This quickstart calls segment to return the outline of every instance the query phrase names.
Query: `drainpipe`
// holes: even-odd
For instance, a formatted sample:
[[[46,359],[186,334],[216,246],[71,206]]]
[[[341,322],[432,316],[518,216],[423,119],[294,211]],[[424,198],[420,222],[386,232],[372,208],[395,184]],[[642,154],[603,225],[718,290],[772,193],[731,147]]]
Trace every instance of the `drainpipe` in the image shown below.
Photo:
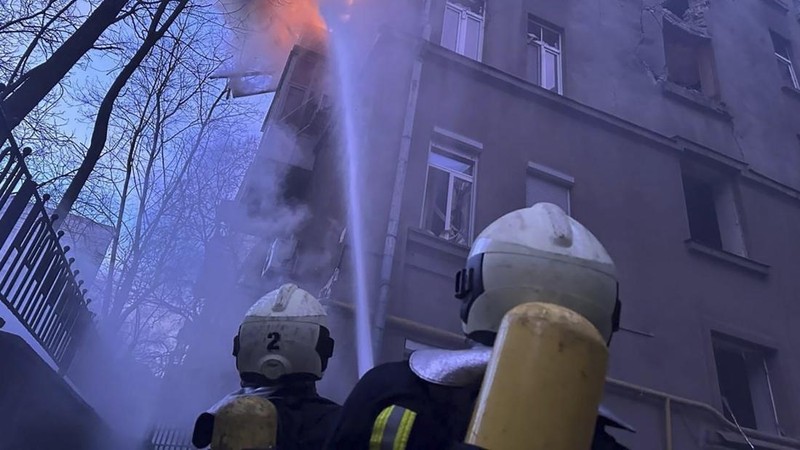
[[[422,61],[418,54],[413,64],[408,98],[406,108],[390,208],[380,273],[380,289],[375,311],[374,322],[373,348],[374,360],[378,362],[381,350],[387,314],[394,257],[397,242],[402,199],[403,195],[416,111],[422,67]],[[425,0],[423,6],[423,38],[426,42],[430,39],[431,27],[429,21],[431,5],[431,0]]]

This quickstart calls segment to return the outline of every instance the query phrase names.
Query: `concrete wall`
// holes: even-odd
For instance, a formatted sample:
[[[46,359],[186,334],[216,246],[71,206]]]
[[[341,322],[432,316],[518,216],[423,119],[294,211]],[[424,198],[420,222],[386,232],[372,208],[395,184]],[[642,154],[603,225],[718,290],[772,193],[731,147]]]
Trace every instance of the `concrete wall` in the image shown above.
[[[483,65],[438,49],[426,49],[406,184],[390,314],[457,333],[457,303],[452,297],[452,274],[459,268],[468,249],[419,232],[428,148],[438,126],[484,145],[478,156],[475,230],[479,230],[502,214],[525,205],[526,165],[530,160],[575,177],[572,193],[572,214],[598,236],[616,260],[620,274],[624,327],[639,332],[621,331],[614,341],[610,376],[703,402],[723,411],[713,356],[711,332],[721,332],[775,351],[770,367],[778,415],[785,432],[797,436],[800,360],[793,349],[800,336],[792,324],[800,282],[791,276],[798,268],[796,229],[800,228],[800,205],[796,191],[784,189],[759,174],[799,188],[797,129],[800,106],[780,85],[767,29],[785,27],[796,39],[793,18],[763,1],[731,4],[715,2],[708,13],[722,98],[731,118],[679,101],[663,92],[663,68],[650,73],[646,67],[664,67],[660,27],[661,11],[643,9],[641,2],[565,2],[489,2]],[[729,161],[748,257],[741,261],[698,250],[684,242],[690,237],[681,179],[681,162],[697,153]],[[522,82],[521,47],[525,10],[565,29],[565,99]],[[635,438],[622,437],[636,448],[648,448],[664,439],[662,401],[633,399],[621,389],[609,387],[609,397],[641,430]],[[708,431],[725,428],[713,419],[688,409],[675,412],[686,424],[675,426],[675,448],[700,448]],[[392,330],[384,348],[390,359],[400,355],[403,337],[414,338],[413,333]],[[433,2],[434,43],[444,2]],[[666,138],[678,135],[702,146]]]

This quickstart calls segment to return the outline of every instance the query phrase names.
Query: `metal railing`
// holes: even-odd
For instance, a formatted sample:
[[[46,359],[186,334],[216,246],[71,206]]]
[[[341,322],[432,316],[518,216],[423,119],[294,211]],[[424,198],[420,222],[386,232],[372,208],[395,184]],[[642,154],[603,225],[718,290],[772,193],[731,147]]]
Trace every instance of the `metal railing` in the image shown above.
[[[191,436],[184,431],[166,427],[158,427],[152,430],[150,438],[150,450],[195,450],[195,447],[191,443]]]
[[[30,153],[29,149],[20,150],[5,124],[4,117],[0,111],[0,195],[0,299],[53,359],[62,374],[66,372],[85,333],[92,326],[93,314],[88,310],[81,281],[76,280],[77,271],[73,272],[71,265],[75,259],[66,257],[69,247],[62,247],[59,240],[63,233],[54,231],[53,220],[44,205],[50,196],[40,196],[23,158]]]

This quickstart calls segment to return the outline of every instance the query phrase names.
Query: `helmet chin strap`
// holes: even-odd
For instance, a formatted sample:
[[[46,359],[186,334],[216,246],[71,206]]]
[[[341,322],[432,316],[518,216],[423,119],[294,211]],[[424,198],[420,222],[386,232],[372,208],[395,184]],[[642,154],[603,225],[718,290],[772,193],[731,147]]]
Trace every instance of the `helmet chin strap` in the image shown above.
[[[253,372],[246,372],[240,374],[241,387],[254,387],[280,388],[289,385],[299,385],[312,384],[320,380],[320,378],[311,373],[297,373],[284,375],[275,380],[269,379],[262,374]]]

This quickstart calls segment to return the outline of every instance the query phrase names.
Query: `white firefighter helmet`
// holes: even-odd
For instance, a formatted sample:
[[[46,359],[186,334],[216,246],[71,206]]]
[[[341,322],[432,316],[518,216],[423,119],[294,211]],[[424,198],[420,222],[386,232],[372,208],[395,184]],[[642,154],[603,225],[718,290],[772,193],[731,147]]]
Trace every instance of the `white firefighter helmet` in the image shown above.
[[[256,302],[246,314],[234,342],[234,354],[237,368],[243,380],[250,379],[269,383],[279,381],[286,376],[295,376],[316,380],[321,378],[333,351],[333,340],[327,327],[327,315],[323,307],[315,297],[293,284],[285,284],[278,289],[268,293]]]
[[[618,326],[620,306],[617,296],[617,283],[614,263],[598,239],[578,222],[570,217],[558,206],[547,203],[540,203],[530,207],[510,212],[490,224],[476,239],[471,249],[466,267],[456,275],[456,297],[462,300],[461,316],[464,332],[475,341],[488,345],[492,345],[504,315],[517,305],[529,302],[543,302],[557,304],[578,312],[592,323],[608,342]]]

